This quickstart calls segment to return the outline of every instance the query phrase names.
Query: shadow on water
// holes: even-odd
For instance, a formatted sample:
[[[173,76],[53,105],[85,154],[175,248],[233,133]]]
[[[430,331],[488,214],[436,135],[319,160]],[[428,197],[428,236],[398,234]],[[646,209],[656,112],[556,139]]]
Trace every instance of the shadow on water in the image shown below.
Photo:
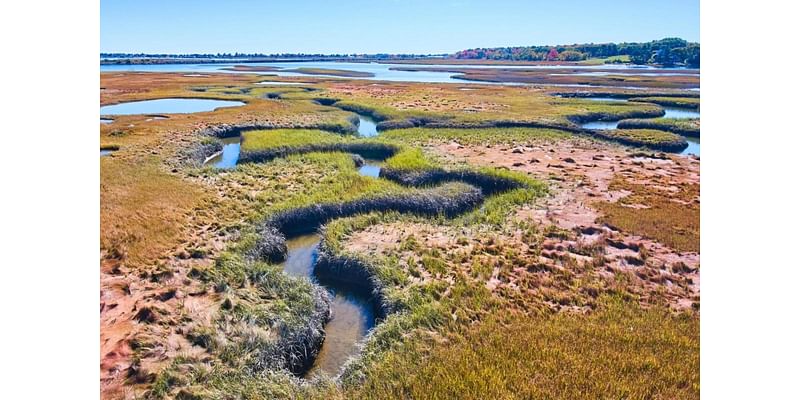
[[[323,374],[330,376],[335,376],[350,357],[358,353],[358,343],[375,324],[376,312],[371,293],[367,293],[339,283],[318,280],[314,273],[314,267],[317,259],[321,238],[319,234],[309,234],[295,237],[287,240],[288,253],[286,261],[282,265],[285,273],[298,277],[306,277],[328,289],[334,297],[331,305],[332,318],[325,326],[325,339],[321,349],[311,369],[304,376],[311,377]]]

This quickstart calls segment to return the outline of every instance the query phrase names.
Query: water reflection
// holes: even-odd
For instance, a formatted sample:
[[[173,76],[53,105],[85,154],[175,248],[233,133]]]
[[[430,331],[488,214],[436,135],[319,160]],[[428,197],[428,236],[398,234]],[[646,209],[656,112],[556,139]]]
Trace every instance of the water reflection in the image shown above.
[[[365,160],[365,164],[359,168],[359,172],[361,175],[378,178],[379,176],[381,170],[381,166],[379,165],[380,161],[370,160]]]
[[[590,122],[584,123],[580,126],[585,129],[597,130],[610,129],[616,129],[618,125],[619,121],[592,121]]]
[[[700,156],[700,139],[693,137],[684,137],[689,145],[689,146],[685,149],[679,154],[686,155],[695,155]]]
[[[376,121],[365,115],[358,114],[359,118],[358,132],[360,136],[365,137],[373,137],[378,134]]]
[[[161,113],[166,114],[189,113],[212,111],[218,108],[240,106],[246,104],[239,101],[233,101],[205,99],[166,98],[161,99],[138,101],[117,104],[100,107],[100,115],[123,115],[146,114],[156,114]]]
[[[319,283],[331,292],[333,296],[333,301],[331,306],[332,318],[324,327],[326,336],[321,349],[311,369],[306,374],[306,378],[322,374],[335,376],[347,360],[359,351],[358,343],[375,324],[376,314],[370,293],[365,293],[343,284],[324,281]],[[289,275],[308,278],[315,282],[314,268],[318,255],[321,238],[319,234],[310,234],[295,237],[287,240],[288,253],[287,258],[283,265],[283,270]]]
[[[212,165],[218,168],[226,169],[236,167],[240,153],[241,145],[241,137],[236,137],[220,139],[223,144],[223,150],[218,154],[206,161],[206,165]]]
[[[687,119],[696,118],[700,118],[700,112],[697,110],[685,108],[669,107],[662,107],[665,111],[664,117],[667,118]]]

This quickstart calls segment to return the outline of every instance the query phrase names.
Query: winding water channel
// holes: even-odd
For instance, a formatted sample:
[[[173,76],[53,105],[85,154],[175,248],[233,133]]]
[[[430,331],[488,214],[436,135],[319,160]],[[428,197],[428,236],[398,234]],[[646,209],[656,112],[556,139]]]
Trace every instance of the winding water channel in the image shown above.
[[[324,328],[326,335],[321,349],[311,369],[304,376],[311,377],[321,374],[336,376],[348,358],[358,353],[358,343],[375,324],[377,314],[371,294],[355,290],[346,286],[330,282],[320,282],[314,273],[314,267],[317,259],[321,239],[320,235],[315,233],[291,238],[287,241],[288,253],[286,261],[282,264],[284,272],[292,276],[307,278],[314,282],[323,286],[332,294],[333,300],[331,306],[332,317]]]
[[[663,118],[688,119],[700,118],[700,114],[699,110],[667,106],[660,106],[665,112]],[[581,124],[581,128],[593,130],[602,130],[617,129],[619,123],[622,119],[610,121],[592,121]],[[695,155],[700,156],[700,138],[684,136],[689,146],[678,154],[685,155]],[[627,99],[598,96],[596,97],[584,97],[583,100],[598,101],[627,102]]]
[[[318,233],[292,237],[287,240],[288,254],[282,265],[283,271],[291,276],[307,278],[325,288],[331,293],[333,300],[331,306],[332,319],[324,326],[325,338],[321,349],[311,369],[305,373],[305,377],[311,377],[321,374],[336,376],[345,362],[360,351],[358,344],[375,324],[377,314],[371,293],[362,291],[334,282],[319,280],[313,271],[317,260],[321,238]],[[235,167],[239,159],[242,137],[237,137],[222,139],[224,150],[206,160],[205,164],[224,169]],[[381,170],[380,161],[367,159],[358,169],[361,175],[378,178]],[[365,120],[360,123],[359,130],[368,129],[361,136],[368,136],[367,132],[378,133],[374,128],[374,121],[362,116]]]

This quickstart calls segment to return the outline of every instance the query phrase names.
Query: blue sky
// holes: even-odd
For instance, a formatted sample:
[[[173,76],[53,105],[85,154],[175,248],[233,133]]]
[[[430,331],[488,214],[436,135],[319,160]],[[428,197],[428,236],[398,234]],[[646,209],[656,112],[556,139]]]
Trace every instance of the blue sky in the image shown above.
[[[101,52],[198,53],[235,52],[292,53],[448,53],[468,48],[525,45],[544,45],[595,42],[646,41],[668,37],[677,37],[700,42],[699,0],[582,1],[572,0],[539,1],[505,0],[486,1],[472,0],[341,0],[333,1],[311,0],[278,1],[234,0],[221,1],[147,0],[101,0]]]

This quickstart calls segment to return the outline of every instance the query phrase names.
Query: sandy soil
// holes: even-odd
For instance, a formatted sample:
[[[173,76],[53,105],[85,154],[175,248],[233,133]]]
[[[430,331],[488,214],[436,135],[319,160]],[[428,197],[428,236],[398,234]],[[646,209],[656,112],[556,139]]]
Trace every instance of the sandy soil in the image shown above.
[[[456,258],[458,254],[468,253],[494,266],[503,258],[491,254],[496,247],[515,249],[518,255],[509,262],[518,265],[506,274],[496,266],[486,281],[487,287],[494,290],[512,290],[524,295],[545,293],[544,299],[557,297],[551,290],[568,297],[577,295],[574,288],[543,276],[561,269],[568,269],[577,276],[597,280],[610,288],[617,273],[630,277],[626,290],[641,297],[644,304],[665,301],[673,308],[682,310],[700,306],[699,254],[676,251],[656,241],[627,233],[595,222],[600,214],[590,205],[601,200],[614,202],[629,194],[623,191],[608,191],[609,184],[617,173],[636,183],[682,185],[699,183],[699,159],[670,155],[664,159],[639,156],[624,148],[591,141],[571,141],[545,142],[530,146],[464,146],[454,143],[435,145],[427,149],[453,161],[507,168],[525,173],[550,183],[551,195],[535,205],[522,207],[511,219],[518,221],[534,222],[543,228],[552,225],[572,233],[566,236],[546,235],[540,243],[531,243],[521,230],[508,229],[502,234],[426,225],[392,224],[373,226],[348,238],[347,250],[356,253],[382,255],[401,252],[401,265],[415,265],[420,258],[412,252],[398,250],[405,239],[412,235],[424,248],[437,249]],[[554,309],[575,308],[569,300],[561,303],[546,300]],[[469,262],[460,266],[468,273],[474,273]],[[432,275],[423,271],[418,281],[430,279]]]

